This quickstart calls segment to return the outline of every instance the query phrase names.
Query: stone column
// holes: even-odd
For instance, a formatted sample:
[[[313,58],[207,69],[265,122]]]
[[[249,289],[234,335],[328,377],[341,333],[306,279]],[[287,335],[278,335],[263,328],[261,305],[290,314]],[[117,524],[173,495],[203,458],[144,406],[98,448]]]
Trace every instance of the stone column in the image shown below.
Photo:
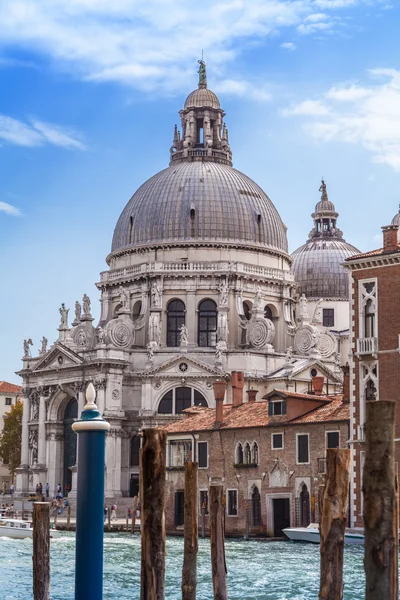
[[[38,443],[38,468],[46,468],[46,446],[45,431],[46,409],[46,399],[45,392],[43,388],[38,389],[40,395],[39,400],[39,420]]]
[[[102,415],[106,407],[105,400],[106,379],[103,380],[95,381],[94,384],[96,391],[96,403],[99,411]]]
[[[106,440],[106,471],[105,494],[106,498],[113,498],[122,496],[121,487],[121,452],[122,448],[121,441],[123,432],[120,426],[113,424],[111,429],[108,434]]]
[[[186,310],[185,317],[186,325],[188,329],[188,341],[190,347],[195,347],[197,344],[197,333],[196,320],[197,316],[196,307],[196,294],[195,290],[188,290],[186,296]]]
[[[80,416],[86,403],[85,398],[84,384],[82,384],[79,389],[78,396],[78,418],[80,418]]]

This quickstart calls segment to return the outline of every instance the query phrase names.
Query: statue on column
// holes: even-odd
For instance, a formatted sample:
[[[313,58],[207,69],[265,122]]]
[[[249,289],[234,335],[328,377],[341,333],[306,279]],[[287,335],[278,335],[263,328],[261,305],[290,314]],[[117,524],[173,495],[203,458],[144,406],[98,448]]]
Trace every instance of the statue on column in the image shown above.
[[[219,298],[219,305],[222,306],[227,306],[228,302],[228,284],[226,280],[223,280],[219,288],[220,295]]]
[[[319,299],[316,304],[316,306],[313,314],[312,323],[315,324],[322,324],[323,320],[322,315],[322,306],[323,299]]]
[[[84,294],[82,304],[83,302],[83,312],[85,316],[91,315],[90,314],[91,302],[89,297],[87,296],[89,295]]]
[[[31,353],[30,348],[33,344],[32,340],[30,337],[28,340],[24,340],[23,345],[24,353],[24,357],[31,357]]]
[[[60,328],[63,329],[68,329],[68,317],[69,309],[66,308],[64,303],[62,303],[61,307],[59,310],[59,312],[61,316],[61,321]]]
[[[147,345],[147,353],[148,361],[152,363],[154,362],[154,350],[156,350],[158,346],[157,342],[153,341],[149,341]]]
[[[129,299],[128,295],[123,286],[120,286],[119,291],[120,296],[120,300],[123,309],[129,309]]]
[[[258,309],[261,307],[262,297],[262,292],[259,286],[258,288],[253,301],[253,309]]]
[[[299,316],[299,320],[309,320],[308,307],[308,302],[306,297],[304,293],[300,296],[299,303],[300,312]]]
[[[75,304],[75,321],[77,325],[81,320],[81,315],[82,309],[81,305],[79,301],[76,301]]]
[[[104,330],[100,325],[97,329],[98,337],[98,343],[103,345],[104,344],[106,343],[105,334]]]
[[[37,430],[31,430],[29,434],[29,440],[28,444],[31,451],[31,464],[33,465],[37,463],[38,457],[38,434]]]
[[[151,290],[152,308],[160,308],[161,304],[161,291],[158,285],[156,280],[152,281]]]

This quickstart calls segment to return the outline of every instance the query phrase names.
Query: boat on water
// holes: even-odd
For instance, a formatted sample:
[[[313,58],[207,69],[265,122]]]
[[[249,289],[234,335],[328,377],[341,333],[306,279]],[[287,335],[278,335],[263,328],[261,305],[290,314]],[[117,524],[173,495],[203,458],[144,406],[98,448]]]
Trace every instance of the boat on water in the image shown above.
[[[30,522],[19,519],[8,518],[6,517],[0,517],[0,537],[19,538],[32,538],[33,534],[33,529]],[[61,533],[54,529],[50,529],[50,538],[60,537]]]
[[[307,527],[286,528],[282,531],[290,540],[295,541],[307,542],[319,544],[320,542],[320,538],[318,524],[312,523]],[[362,532],[360,532],[345,530],[345,544],[364,544],[364,536]]]

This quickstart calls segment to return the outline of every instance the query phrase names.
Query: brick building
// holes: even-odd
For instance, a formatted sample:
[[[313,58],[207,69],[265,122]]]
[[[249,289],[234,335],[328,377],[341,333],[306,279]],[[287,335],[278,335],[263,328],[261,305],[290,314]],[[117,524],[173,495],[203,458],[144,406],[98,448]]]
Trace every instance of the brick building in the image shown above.
[[[400,379],[400,346],[399,342],[400,326],[400,297],[397,292],[400,288],[400,247],[398,237],[400,218],[400,212],[394,218],[391,225],[383,227],[383,247],[377,250],[353,256],[345,261],[350,271],[351,343],[353,350],[353,360],[350,366],[351,428],[351,445],[353,452],[351,486],[351,524],[355,526],[363,526],[362,513],[362,474],[364,458],[364,427],[367,401],[388,400],[396,401],[396,439],[400,440],[400,405],[397,401],[399,395]],[[400,463],[400,445],[396,443],[396,461]]]
[[[3,418],[11,409],[12,406],[16,404],[17,401],[22,399],[22,387],[5,381],[0,381],[0,433],[2,432],[4,423]],[[11,481],[11,476],[8,467],[0,461],[0,491],[3,491],[3,483],[5,483],[7,491]]]
[[[239,374],[233,372],[233,404],[217,403],[216,409],[201,407],[192,407],[186,410],[184,418],[165,427],[167,434],[167,501],[166,524],[168,532],[178,531],[183,525],[184,487],[184,464],[187,459],[199,462],[199,508],[205,507],[206,530],[208,527],[208,494],[210,478],[222,478],[226,496],[226,534],[243,535],[246,527],[246,512],[249,508],[250,533],[279,536],[284,527],[307,525],[318,517],[316,501],[320,476],[325,470],[326,447],[347,447],[349,436],[349,402],[340,395],[328,396],[322,394],[323,378],[317,378],[313,393],[303,394],[275,388],[259,401],[255,400],[256,391],[247,390],[248,402],[243,402],[241,388],[235,388],[235,380]]]

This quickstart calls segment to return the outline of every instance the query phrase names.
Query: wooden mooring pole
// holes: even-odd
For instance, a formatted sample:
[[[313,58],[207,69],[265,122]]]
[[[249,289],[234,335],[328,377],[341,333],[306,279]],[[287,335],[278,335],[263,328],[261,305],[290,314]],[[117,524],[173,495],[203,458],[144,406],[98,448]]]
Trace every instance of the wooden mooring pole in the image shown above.
[[[211,481],[210,486],[210,533],[211,555],[212,578],[214,594],[214,600],[227,600],[226,567],[224,537],[224,518],[223,495],[223,486],[215,482]]]
[[[33,554],[32,558],[33,562],[33,596],[34,600],[50,600],[50,508],[48,502],[35,502],[33,505]]]
[[[366,600],[398,600],[398,522],[395,472],[394,449],[394,434],[395,402],[381,400],[373,402],[367,402],[366,409],[366,438],[363,483],[364,506],[365,548],[364,566],[366,575]]]
[[[141,600],[164,600],[165,596],[165,495],[166,469],[166,433],[160,430],[152,429],[143,429],[143,442],[141,452],[141,531],[142,535],[141,552]]]
[[[348,498],[350,477],[349,473],[350,461],[350,449],[327,449],[327,465],[326,482],[323,494],[320,527],[320,585],[319,600],[343,600],[343,563],[344,539],[348,510]]]
[[[134,496],[133,501],[132,516],[131,529],[131,533],[133,536],[135,527],[136,519],[136,515],[138,499],[137,496]]]
[[[184,511],[184,558],[182,572],[182,600],[196,600],[197,576],[198,533],[198,463],[190,462],[185,462],[185,469]]]
[[[69,504],[67,508],[67,520],[66,527],[68,531],[70,530],[70,526],[71,512],[71,505]]]

